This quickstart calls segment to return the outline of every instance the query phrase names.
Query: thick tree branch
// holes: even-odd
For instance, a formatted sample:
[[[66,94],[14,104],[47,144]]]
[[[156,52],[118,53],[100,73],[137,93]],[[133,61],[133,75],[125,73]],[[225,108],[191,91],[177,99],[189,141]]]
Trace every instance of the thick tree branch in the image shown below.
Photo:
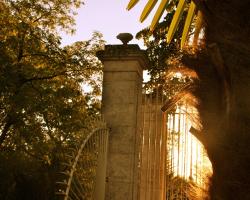
[[[31,54],[23,54],[23,58],[24,57],[38,56],[39,58],[39,56],[47,58],[51,58],[48,54],[44,53],[33,53]]]
[[[8,134],[8,132],[11,127],[14,123],[14,120],[9,116],[6,117],[6,122],[1,133],[0,138],[0,145],[1,147]]]
[[[42,77],[37,76],[30,78],[24,78],[23,84],[24,83],[30,82],[34,81],[45,80],[50,80],[59,76],[65,76],[70,74],[68,73],[81,72],[83,71],[81,70],[66,70],[64,71],[63,71],[59,73],[54,74],[46,76],[40,76]]]
[[[50,80],[56,77],[66,75],[67,71],[64,71],[60,73],[47,76],[42,76],[40,77],[38,76],[30,78],[25,78],[23,82],[24,83],[35,81],[44,80]]]
[[[52,11],[53,10],[49,4],[45,5],[50,7],[49,8],[47,12],[43,14],[39,17],[37,17],[37,18],[33,20],[33,23],[37,22],[43,18],[43,17],[48,16],[48,13],[49,15]]]

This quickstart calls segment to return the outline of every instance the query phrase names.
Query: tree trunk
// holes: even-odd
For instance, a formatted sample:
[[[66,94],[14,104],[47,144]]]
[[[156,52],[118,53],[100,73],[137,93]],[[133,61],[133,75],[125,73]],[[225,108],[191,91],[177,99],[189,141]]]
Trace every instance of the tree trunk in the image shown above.
[[[208,0],[205,6],[207,10],[208,15],[206,16],[205,47],[197,57],[197,64],[200,64],[195,69],[200,78],[200,86],[195,93],[201,102],[199,107],[203,128],[204,140],[202,141],[206,149],[213,166],[213,175],[211,179],[210,196],[212,200],[250,200],[250,69],[250,1],[244,0],[218,1],[212,0]]]

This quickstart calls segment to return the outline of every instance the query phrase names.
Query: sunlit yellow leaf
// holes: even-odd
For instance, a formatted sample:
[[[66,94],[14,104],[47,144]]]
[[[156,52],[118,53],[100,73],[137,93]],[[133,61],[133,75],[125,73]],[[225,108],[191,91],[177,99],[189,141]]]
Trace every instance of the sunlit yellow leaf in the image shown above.
[[[190,5],[187,16],[185,23],[184,28],[182,35],[181,42],[181,49],[183,48],[187,39],[187,38],[191,24],[195,13],[195,10],[196,6],[193,1],[190,4]]]
[[[203,16],[201,11],[198,11],[198,12],[195,23],[195,29],[193,43],[194,46],[197,46],[199,35],[202,28],[203,20]]]
[[[157,2],[157,0],[149,0],[144,8],[142,13],[140,17],[140,21],[143,22],[147,17],[154,7]]]
[[[139,1],[140,0],[130,0],[129,4],[127,6],[127,10],[129,10],[135,6]]]
[[[167,34],[167,42],[170,42],[172,39],[179,23],[185,6],[185,0],[180,0],[179,2],[173,18],[171,22],[171,24],[169,30]]]
[[[162,15],[169,0],[162,0],[156,12],[156,14],[155,14],[150,27],[150,29],[152,32],[155,28]]]

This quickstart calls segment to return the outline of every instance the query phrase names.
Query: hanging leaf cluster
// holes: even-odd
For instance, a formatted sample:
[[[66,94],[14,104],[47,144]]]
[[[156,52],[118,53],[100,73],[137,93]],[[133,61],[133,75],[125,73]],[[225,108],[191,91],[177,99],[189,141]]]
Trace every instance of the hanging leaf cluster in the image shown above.
[[[184,46],[188,44],[189,40],[189,33],[192,29],[192,24],[193,20],[196,23],[195,28],[196,35],[200,35],[199,34],[201,30],[202,18],[202,13],[198,10],[196,5],[193,1],[183,0],[173,1],[175,0],[161,0],[152,20],[150,27],[150,31],[154,31],[158,23],[161,19],[165,11],[168,13],[174,10],[174,13],[173,18],[170,25],[167,30],[166,39],[166,40],[169,44],[173,39],[174,35],[175,34],[180,23],[182,17],[185,10],[187,10],[187,14],[185,18],[185,23],[181,37],[181,46],[180,44],[181,49],[185,47]],[[157,4],[158,0],[148,0],[142,12],[140,17],[140,21],[143,22],[148,16],[153,9]],[[139,1],[140,0],[130,0],[127,7],[128,10],[132,9]],[[172,6],[172,4],[176,2],[178,2],[177,6],[173,9],[168,8]],[[194,37],[193,43],[196,44],[198,39],[198,37]]]

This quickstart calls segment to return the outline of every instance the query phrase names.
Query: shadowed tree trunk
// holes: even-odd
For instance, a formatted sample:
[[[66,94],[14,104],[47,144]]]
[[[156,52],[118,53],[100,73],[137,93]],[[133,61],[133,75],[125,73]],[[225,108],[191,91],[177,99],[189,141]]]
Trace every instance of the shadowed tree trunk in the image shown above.
[[[250,0],[236,0],[224,1],[208,0],[207,2],[199,1],[204,12],[206,22],[205,41],[205,46],[196,56],[192,61],[189,57],[188,64],[195,69],[200,78],[199,86],[195,92],[201,103],[199,107],[203,128],[201,140],[207,150],[208,154],[213,166],[213,177],[211,178],[210,195],[212,200],[250,200],[250,69]]]

